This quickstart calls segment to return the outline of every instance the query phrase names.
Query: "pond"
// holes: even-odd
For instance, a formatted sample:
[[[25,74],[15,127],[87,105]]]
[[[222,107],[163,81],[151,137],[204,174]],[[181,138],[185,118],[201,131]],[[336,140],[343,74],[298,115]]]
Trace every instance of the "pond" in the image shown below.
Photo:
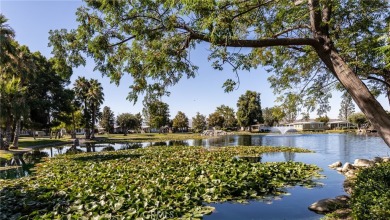
[[[208,220],[219,219],[319,219],[324,216],[309,211],[307,207],[311,204],[321,199],[334,197],[345,193],[342,186],[344,180],[344,176],[329,168],[328,165],[336,161],[347,162],[353,163],[355,159],[360,158],[370,159],[376,156],[390,156],[390,150],[381,138],[369,136],[361,136],[350,134],[292,134],[288,135],[243,135],[225,136],[217,138],[198,140],[155,142],[127,143],[82,144],[78,151],[93,152],[112,150],[119,150],[137,148],[149,146],[171,146],[176,145],[199,146],[209,147],[214,146],[236,146],[240,145],[251,146],[289,146],[306,148],[314,151],[317,153],[276,153],[263,155],[261,162],[272,161],[286,161],[288,160],[299,161],[311,164],[315,164],[323,169],[322,173],[327,177],[318,181],[324,185],[311,189],[297,186],[288,189],[288,194],[280,198],[271,198],[265,201],[251,201],[247,204],[228,203],[210,204],[216,208],[214,213],[203,218]],[[44,156],[53,156],[64,153],[70,150],[70,146],[60,146],[47,148],[37,149],[31,153],[21,157],[30,162],[25,164],[35,163],[37,159],[32,159],[34,155],[38,158]],[[22,170],[20,170],[15,177],[19,177],[25,175],[30,175],[30,173]],[[3,174],[0,178],[6,178]]]

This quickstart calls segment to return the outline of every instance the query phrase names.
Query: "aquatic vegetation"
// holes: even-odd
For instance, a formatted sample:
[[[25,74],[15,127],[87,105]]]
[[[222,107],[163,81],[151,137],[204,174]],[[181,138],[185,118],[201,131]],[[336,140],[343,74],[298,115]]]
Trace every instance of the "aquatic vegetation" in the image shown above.
[[[0,180],[0,199],[3,203],[0,207],[0,218],[23,218],[55,219],[65,216],[75,219],[90,218],[115,218],[119,217],[134,218],[138,217],[159,219],[180,217],[189,218],[200,218],[204,215],[212,212],[213,208],[204,204],[228,201],[242,202],[251,199],[260,199],[270,195],[283,195],[286,186],[301,185],[311,187],[315,185],[313,178],[319,176],[317,166],[296,162],[255,163],[245,160],[233,159],[237,155],[255,156],[267,152],[309,152],[298,148],[276,147],[226,147],[206,149],[202,147],[152,147],[128,150],[93,153],[85,153],[70,155],[60,155],[54,158],[47,158],[45,162],[37,165],[35,175],[15,180]]]

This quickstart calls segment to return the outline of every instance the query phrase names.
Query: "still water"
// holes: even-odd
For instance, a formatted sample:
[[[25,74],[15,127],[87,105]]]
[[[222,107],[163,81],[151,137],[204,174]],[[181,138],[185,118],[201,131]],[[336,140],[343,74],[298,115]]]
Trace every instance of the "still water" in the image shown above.
[[[353,163],[354,159],[361,158],[371,159],[376,156],[390,156],[390,150],[381,138],[369,136],[360,136],[349,134],[315,134],[305,135],[293,134],[291,135],[244,135],[226,136],[217,138],[197,140],[155,142],[131,143],[101,144],[84,144],[77,150],[87,152],[94,152],[110,150],[118,150],[131,149],[149,146],[172,146],[176,145],[199,146],[209,147],[214,146],[236,146],[240,145],[249,146],[287,146],[300,147],[312,150],[316,153],[278,153],[263,155],[262,162],[271,161],[285,161],[289,160],[298,161],[311,164],[315,164],[323,169],[322,174],[327,176],[323,179],[318,180],[323,186],[310,189],[298,186],[294,187],[288,189],[288,194],[279,199],[270,199],[266,201],[251,201],[247,204],[226,203],[216,204],[208,204],[216,208],[214,213],[203,218],[210,220],[225,219],[265,219],[269,220],[292,219],[319,219],[324,216],[309,211],[307,207],[313,203],[321,199],[334,197],[345,193],[342,186],[344,179],[342,175],[333,170],[328,168],[328,165],[336,161],[347,162]],[[61,146],[57,147],[44,148],[34,151],[36,155],[46,155],[52,157],[58,154],[66,153],[71,146]],[[17,177],[30,174],[21,170]]]

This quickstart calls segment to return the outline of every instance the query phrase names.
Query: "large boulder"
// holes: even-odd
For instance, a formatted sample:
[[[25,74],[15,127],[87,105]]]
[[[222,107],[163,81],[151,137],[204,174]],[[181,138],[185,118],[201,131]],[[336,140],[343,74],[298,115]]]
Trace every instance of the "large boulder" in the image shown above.
[[[319,213],[324,214],[329,213],[341,208],[347,208],[348,206],[348,204],[349,196],[345,195],[341,195],[343,196],[338,196],[335,198],[329,198],[320,200],[314,203],[308,207],[308,209],[317,213]]]

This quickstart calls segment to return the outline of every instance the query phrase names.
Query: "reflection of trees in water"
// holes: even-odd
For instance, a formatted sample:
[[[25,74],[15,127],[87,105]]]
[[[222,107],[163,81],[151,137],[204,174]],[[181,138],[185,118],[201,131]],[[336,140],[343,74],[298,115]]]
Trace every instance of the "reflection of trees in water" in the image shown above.
[[[135,149],[142,148],[142,143],[122,143],[120,149],[118,150],[122,150]]]
[[[295,161],[295,156],[297,155],[293,152],[283,152],[283,154],[286,162],[287,161]]]
[[[150,146],[167,146],[167,142],[153,142],[155,143],[151,143]]]
[[[194,139],[193,141],[193,145],[196,146],[203,146],[204,144],[203,143],[203,139]]]
[[[72,147],[66,150],[65,154],[76,154],[84,152],[84,151],[74,146],[72,146]]]
[[[251,146],[252,144],[252,137],[249,135],[242,135],[238,136],[238,145],[241,146]]]
[[[115,148],[112,146],[106,146],[108,147],[104,147],[102,150],[103,152],[106,151],[115,151]]]
[[[34,165],[26,165],[16,168],[5,170],[0,171],[0,179],[14,179],[23,177],[28,176],[32,173],[30,170],[33,166]]]
[[[94,143],[85,143],[86,151],[87,152],[96,152],[96,147],[99,147],[99,145],[97,145]]]
[[[58,147],[53,147],[57,150],[57,154],[63,154],[63,151],[64,147],[62,146],[56,146]]]
[[[3,167],[8,167],[15,166],[15,168],[0,171],[0,179],[13,179],[27,176],[31,174],[30,168],[31,169],[34,165],[34,164],[39,162],[42,157],[46,157],[49,155],[45,152],[39,152],[39,150],[37,151],[31,152],[23,154],[14,154],[11,160],[0,159],[0,165]]]
[[[167,146],[188,146],[188,145],[187,141],[179,140],[175,140],[173,141],[168,141]]]
[[[31,164],[35,164],[40,162],[43,157],[49,157],[49,154],[46,152],[42,152],[38,150],[32,150],[34,151],[23,154],[23,158],[26,163]]]

